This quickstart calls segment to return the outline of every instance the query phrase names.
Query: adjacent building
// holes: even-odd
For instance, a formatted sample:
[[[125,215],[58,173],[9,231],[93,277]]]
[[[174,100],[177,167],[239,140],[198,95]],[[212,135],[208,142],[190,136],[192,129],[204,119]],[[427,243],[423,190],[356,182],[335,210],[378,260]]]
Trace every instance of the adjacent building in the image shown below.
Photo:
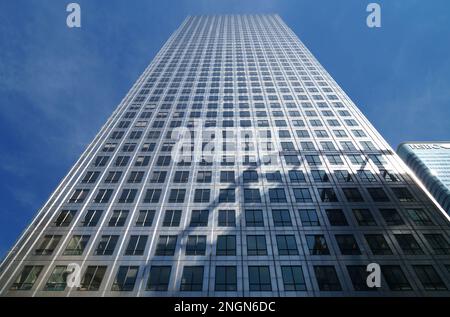
[[[445,142],[405,142],[399,145],[397,152],[407,165],[411,168],[427,189],[446,212],[450,215],[450,141]]]
[[[450,296],[450,228],[448,220],[407,172],[401,160],[355,105],[297,37],[277,15],[189,16],[169,39],[38,213],[2,263],[0,271],[0,295],[5,296],[404,296]],[[381,268],[381,287],[373,290],[366,285],[368,263],[378,263]]]

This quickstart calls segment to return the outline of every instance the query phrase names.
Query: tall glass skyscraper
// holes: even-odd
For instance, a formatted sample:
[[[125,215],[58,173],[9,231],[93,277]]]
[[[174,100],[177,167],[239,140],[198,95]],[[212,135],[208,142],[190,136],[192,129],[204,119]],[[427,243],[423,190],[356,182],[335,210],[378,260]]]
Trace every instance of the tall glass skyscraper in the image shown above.
[[[189,16],[163,47],[34,219],[3,262],[0,275],[0,294],[4,296],[384,296],[450,295],[450,266],[449,221],[405,170],[404,164],[381,136],[278,15]],[[381,268],[381,288],[368,289],[366,265],[377,262]]]
[[[414,172],[421,181],[446,212],[450,215],[450,142],[404,142],[398,146],[397,153]]]

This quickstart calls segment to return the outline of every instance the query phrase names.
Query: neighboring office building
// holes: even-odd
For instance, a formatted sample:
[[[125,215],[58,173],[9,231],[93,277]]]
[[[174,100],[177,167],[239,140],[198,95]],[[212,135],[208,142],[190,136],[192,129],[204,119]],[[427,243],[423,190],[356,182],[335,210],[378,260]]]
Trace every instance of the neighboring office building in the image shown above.
[[[0,294],[10,296],[385,296],[450,295],[450,263],[449,222],[406,172],[400,159],[339,86],[295,35],[277,15],[189,16],[163,47],[12,249],[0,269]],[[188,147],[203,149],[204,142],[220,141],[214,152],[204,151],[200,160],[192,160],[188,150],[184,160],[177,160],[172,151],[179,141],[174,131],[182,127],[197,134],[182,140]],[[368,290],[366,266],[373,262],[381,264],[382,288]],[[66,285],[65,276],[71,262],[81,266],[81,286],[72,288]]]
[[[405,162],[422,182],[428,190],[439,203],[446,212],[450,215],[450,141],[444,141],[440,142],[406,142],[402,143],[398,146],[397,153]]]

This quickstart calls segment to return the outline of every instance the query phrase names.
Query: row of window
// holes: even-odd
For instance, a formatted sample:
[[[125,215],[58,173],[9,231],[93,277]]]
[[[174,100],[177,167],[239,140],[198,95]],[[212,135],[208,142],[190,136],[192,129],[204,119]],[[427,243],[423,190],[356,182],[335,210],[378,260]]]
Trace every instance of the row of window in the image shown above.
[[[310,189],[306,187],[304,188],[292,188],[288,190],[288,193],[292,192],[293,201],[297,203],[313,203],[313,198]],[[272,203],[283,204],[288,203],[288,197],[284,188],[267,188],[268,200]],[[263,203],[263,197],[259,188],[243,188],[243,197],[242,201],[245,203]],[[236,203],[236,192],[235,188],[223,188],[218,190],[218,196],[214,199],[219,203]],[[335,189],[331,187],[325,188],[317,188],[318,196],[321,202],[327,203],[339,201]],[[173,204],[184,203],[188,189],[184,188],[175,189],[171,188],[166,202]],[[138,192],[138,188],[123,188],[116,202],[118,204],[135,202]],[[390,189],[400,202],[414,202],[416,200],[409,190],[405,187],[391,187]],[[365,188],[374,202],[390,202],[390,199],[382,187]],[[153,203],[159,203],[162,193],[162,189],[151,188],[146,190],[141,202],[146,204]],[[198,188],[194,190],[193,203],[210,203],[212,190],[208,188],[200,189]],[[364,199],[359,189],[355,187],[341,188],[348,202],[364,202]],[[115,189],[98,189],[97,193],[91,202],[98,204],[109,203]],[[75,189],[67,202],[70,203],[83,203],[91,189],[84,189]]]
[[[267,237],[263,234],[247,234],[246,239],[246,256],[264,256],[269,255]],[[425,252],[412,233],[402,233],[393,235],[404,255],[424,255]],[[278,254],[292,256],[300,254],[297,238],[294,234],[276,234],[275,237]],[[394,251],[383,235],[373,233],[363,235],[373,255],[393,255]],[[305,241],[310,255],[327,255],[331,254],[325,235],[321,234],[305,234]],[[237,256],[236,235],[230,234],[217,235],[215,256]],[[207,242],[207,236],[200,234],[187,236],[185,251],[185,256],[206,256]],[[341,255],[361,255],[362,251],[353,234],[336,234],[334,237],[339,248]],[[179,236],[159,234],[154,256],[174,256]],[[149,235],[130,235],[123,256],[141,256],[145,253]],[[442,234],[430,233],[423,235],[436,255],[450,255],[450,244]],[[113,255],[120,237],[119,235],[102,235],[93,254],[98,255]],[[90,239],[90,235],[73,235],[62,255],[82,255]],[[62,235],[46,235],[35,250],[35,255],[51,255],[62,239]]]
[[[252,265],[247,267],[248,273],[248,282],[247,286],[249,291],[262,292],[274,290],[270,267],[262,265]],[[413,271],[425,291],[444,291],[449,290],[441,277],[432,265],[412,265]],[[236,265],[215,266],[214,285],[214,292],[238,291],[238,269]],[[313,269],[319,291],[343,291],[342,285],[334,266],[324,265],[315,265]],[[179,291],[195,292],[204,291],[204,266],[184,266],[179,284]],[[288,266],[282,265],[280,269],[284,291],[308,291],[302,266],[292,265]],[[382,265],[381,270],[386,283],[390,291],[412,291],[413,289],[402,268],[397,265]],[[172,273],[172,266],[163,265],[159,266],[151,266],[145,289],[147,291],[168,291]],[[110,291],[134,291],[139,272],[139,266],[119,266]],[[107,269],[106,266],[88,266],[81,280],[79,291],[99,291]],[[12,285],[10,290],[31,290],[43,269],[43,266],[25,266],[20,274]],[[63,291],[67,289],[66,278],[68,271],[66,265],[56,265],[42,290],[47,291]],[[352,284],[355,291],[376,291],[376,289],[370,288],[366,284],[367,272],[365,266],[355,265],[348,265],[346,268]],[[450,274],[450,265],[447,265],[447,269]],[[387,288],[382,286],[382,290]]]
[[[244,221],[246,227],[264,227],[268,225],[267,215],[260,209],[244,209]],[[289,209],[279,209],[273,208],[271,211],[271,224],[275,227],[290,227],[295,225]],[[367,227],[380,225],[375,219],[373,213],[370,209],[362,208],[352,209],[352,214],[357,225]],[[430,216],[423,209],[413,208],[406,209],[406,214],[412,223],[417,226],[430,226],[435,224]],[[297,224],[306,227],[315,227],[326,225],[322,223],[317,213],[316,209],[298,209],[298,215],[301,222]],[[349,226],[348,215],[346,215],[342,209],[325,209],[325,214],[330,226]],[[393,208],[381,208],[379,211],[386,225],[391,226],[401,226],[406,224],[403,218],[397,210]],[[210,212],[208,209],[198,210],[193,209],[191,213],[189,227],[209,227]],[[218,209],[217,227],[236,227],[236,211],[232,209]],[[179,227],[182,215],[182,210],[170,209],[164,211],[161,227]],[[130,211],[121,209],[119,210],[113,210],[109,219],[105,224],[109,227],[125,227]],[[153,226],[156,210],[151,210],[145,209],[138,212],[134,222],[135,227],[149,227]],[[56,217],[53,223],[54,227],[69,227],[76,215],[77,210],[63,209]],[[103,210],[94,210],[90,209],[85,214],[80,223],[81,227],[96,227],[103,214]]]
[[[268,183],[283,183],[283,177],[280,170],[274,171],[267,171],[261,174],[255,169],[251,169],[242,171],[241,176],[243,183],[255,183],[260,181],[262,175]],[[377,182],[378,180],[374,174],[369,170],[357,170],[356,174],[347,170],[333,170],[332,173],[338,182],[354,183],[357,175],[359,181],[366,182]],[[303,170],[289,170],[287,174],[287,180],[291,183],[307,183],[307,179]],[[229,184],[236,184],[236,172],[232,170],[218,171],[218,182]],[[310,170],[311,179],[315,182],[326,183],[331,181],[330,175],[324,170]],[[116,169],[107,173],[103,182],[106,184],[114,184],[119,182],[124,174],[122,170]],[[196,171],[195,183],[212,183],[213,177],[213,171],[203,170]],[[172,183],[188,183],[191,171],[187,170],[175,170]],[[149,178],[148,183],[164,183],[168,172],[163,170],[153,171]],[[81,181],[82,184],[91,184],[96,183],[102,171],[87,171]],[[140,183],[144,180],[145,171],[130,171],[126,183]],[[380,170],[381,179],[387,182],[397,182],[401,180],[395,173],[385,170]],[[376,195],[375,191],[371,193]]]
[[[262,153],[261,158],[254,154],[245,153],[241,155],[241,160],[237,162],[237,156],[234,152],[227,155],[215,156],[215,151],[195,152],[190,149],[195,147],[188,145],[183,145],[181,151],[176,152],[177,156],[175,161],[170,155],[159,155],[153,166],[162,167],[166,167],[175,164],[178,166],[190,166],[194,165],[203,166],[235,166],[236,163],[253,168],[259,165],[272,165],[279,166],[281,157],[286,166],[300,167],[304,156],[304,162],[313,168],[324,165],[319,154],[306,154],[302,156],[295,154],[280,154],[279,156],[277,151],[272,150]],[[349,155],[348,157],[352,165],[363,166],[368,165],[368,160],[358,155]],[[125,156],[121,155],[116,157],[113,167],[126,167],[130,162],[130,156]],[[137,156],[133,166],[138,167],[142,167],[149,166],[151,156]],[[340,155],[325,155],[332,166],[342,166],[341,168],[345,165]],[[378,166],[382,166],[387,161],[379,154],[368,154],[369,159]],[[97,156],[93,164],[94,167],[102,167],[106,165],[110,156]],[[385,170],[380,171],[386,181],[396,181],[397,177],[391,172],[387,176]],[[357,173],[373,174],[368,170],[363,170]],[[361,175],[363,179],[373,179],[373,177]],[[354,163],[358,160],[364,163]],[[212,144],[204,146],[214,146]]]

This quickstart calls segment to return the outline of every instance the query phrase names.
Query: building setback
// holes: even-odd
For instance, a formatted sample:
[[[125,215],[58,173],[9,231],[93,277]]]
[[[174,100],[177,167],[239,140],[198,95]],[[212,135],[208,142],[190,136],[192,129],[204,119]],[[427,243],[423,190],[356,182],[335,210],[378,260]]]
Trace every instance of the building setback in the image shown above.
[[[397,148],[397,153],[413,171],[445,211],[450,215],[450,142],[404,142]]]
[[[277,15],[189,16],[162,48],[37,215],[2,263],[0,275],[0,295],[8,296],[394,296],[450,295],[450,267],[449,222],[405,169],[403,162],[298,38]],[[377,262],[381,268],[381,288],[368,290],[366,265]],[[80,282],[75,281],[79,270]]]

